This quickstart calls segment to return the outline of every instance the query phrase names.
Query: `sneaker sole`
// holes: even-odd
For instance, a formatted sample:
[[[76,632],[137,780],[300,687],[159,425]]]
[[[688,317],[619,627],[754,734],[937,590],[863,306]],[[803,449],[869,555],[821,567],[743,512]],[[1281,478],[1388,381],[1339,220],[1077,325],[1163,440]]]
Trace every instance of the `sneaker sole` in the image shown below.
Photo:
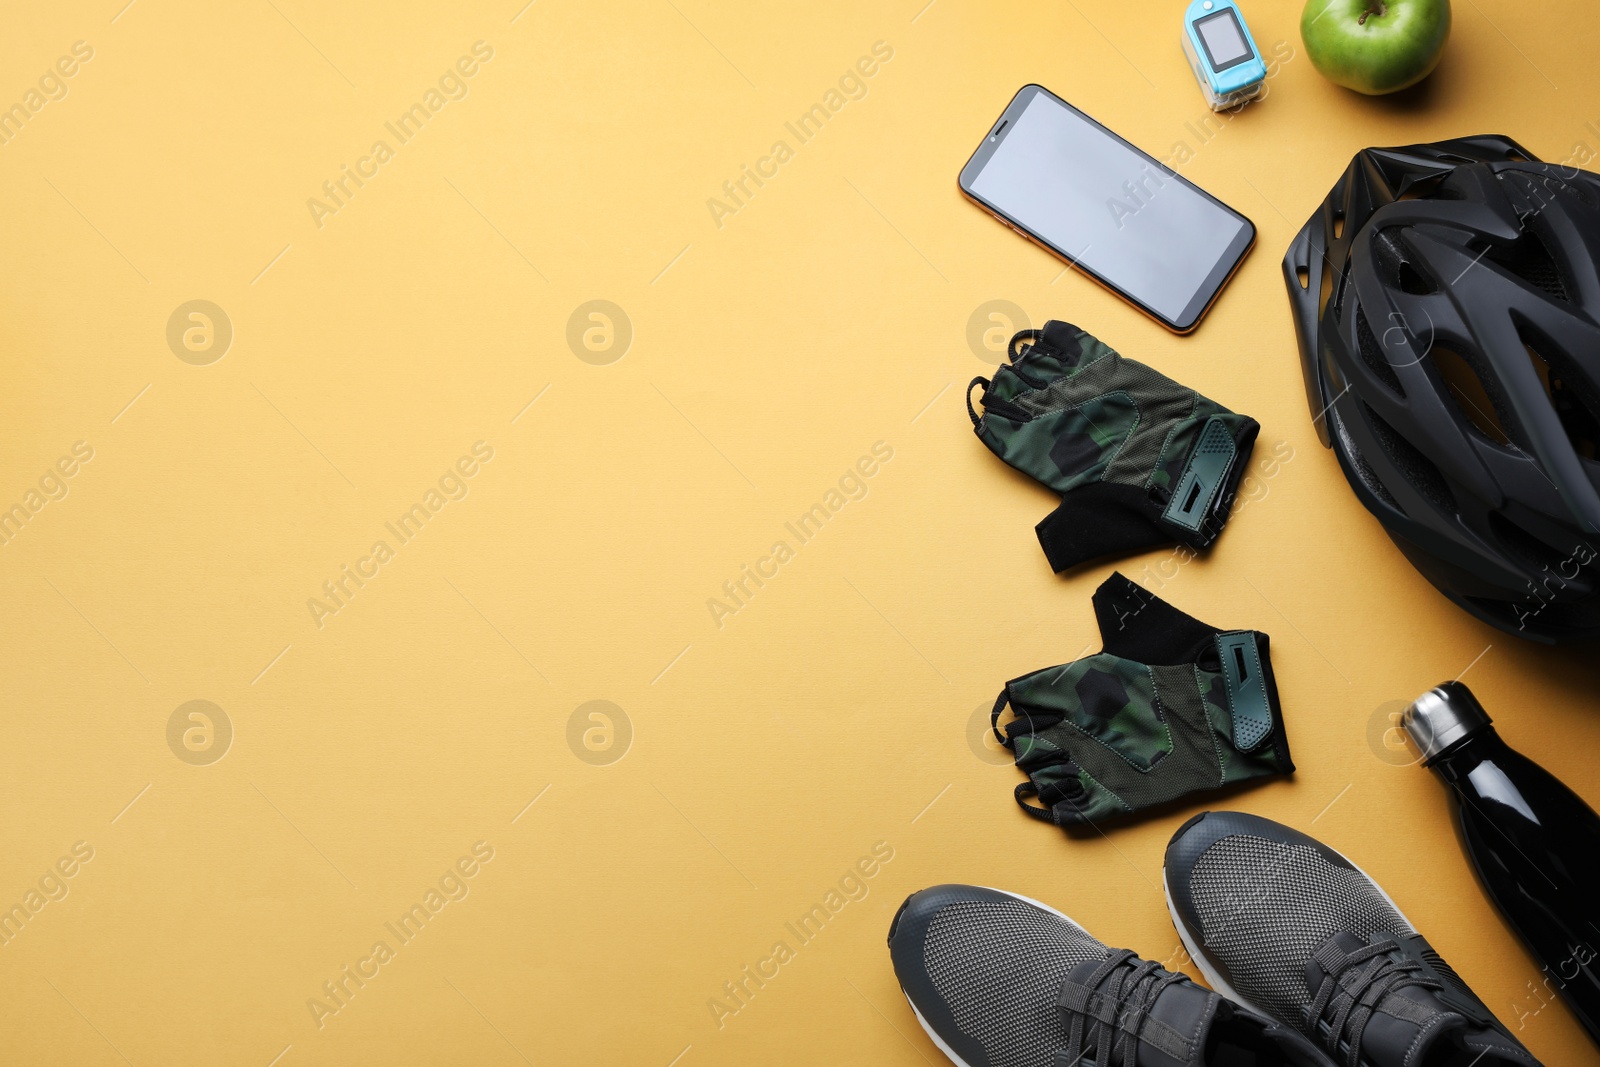
[[[902,993],[924,1032],[940,1051],[953,1063],[961,1067],[974,1067],[953,1051],[924,1018],[903,988]],[[1084,928],[1069,916],[1059,910],[1032,898],[1008,891],[979,886],[1039,908],[1056,916],[1088,936],[1093,937]]]
[[[1195,937],[1180,917],[1174,906],[1166,869],[1163,865],[1163,893],[1171,919],[1186,952],[1214,991],[1264,1017],[1272,1018],[1265,1009],[1239,994],[1212,966],[1201,950]],[[1364,870],[1335,849],[1324,844],[1325,848],[1337,855],[1364,877],[1375,890],[1414,932],[1417,928],[1382,887],[1380,883]]]

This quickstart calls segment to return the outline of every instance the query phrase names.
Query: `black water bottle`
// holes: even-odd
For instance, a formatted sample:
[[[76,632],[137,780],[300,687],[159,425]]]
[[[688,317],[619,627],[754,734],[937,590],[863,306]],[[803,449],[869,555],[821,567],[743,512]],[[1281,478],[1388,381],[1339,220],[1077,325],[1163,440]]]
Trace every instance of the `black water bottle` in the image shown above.
[[[1429,767],[1451,788],[1457,824],[1465,851],[1487,895],[1543,968],[1544,984],[1559,994],[1596,1043],[1600,1046],[1600,817],[1577,795],[1547,771],[1506,745],[1469,689],[1459,682],[1448,682],[1419,697],[1406,711],[1402,722]]]

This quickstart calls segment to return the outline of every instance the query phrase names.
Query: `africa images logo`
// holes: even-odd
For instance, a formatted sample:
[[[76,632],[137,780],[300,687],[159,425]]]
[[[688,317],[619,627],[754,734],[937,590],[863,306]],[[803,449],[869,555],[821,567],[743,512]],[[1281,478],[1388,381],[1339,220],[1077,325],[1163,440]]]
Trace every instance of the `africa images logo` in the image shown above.
[[[470,455],[463,454],[422,494],[421,498],[392,521],[384,523],[384,528],[394,539],[394,545],[381,538],[375,541],[367,554],[341,566],[338,574],[322,583],[322,597],[312,596],[306,600],[311,620],[320,631],[328,618],[336,615],[351,603],[361,589],[382,573],[382,567],[396,558],[397,548],[406,545],[420,535],[424,527],[451,502],[465,499],[471,490],[470,482],[495,456],[493,445],[480,439],[471,446]]]
[[[398,147],[408,143],[421,132],[424,126],[450,102],[465,99],[470,90],[468,80],[478,74],[482,65],[491,62],[495,55],[493,46],[480,39],[471,46],[470,55],[464,53],[422,93],[421,97],[383,127],[396,143],[381,138],[374,141],[368,153],[356,159],[354,165],[341,164],[339,174],[323,183],[320,197],[307,198],[306,205],[316,229],[323,229],[326,216],[337,215],[367,183],[379,175],[383,166],[396,157]]]
[[[782,567],[796,557],[798,550],[816,537],[828,521],[844,509],[849,502],[865,500],[870,490],[868,482],[894,457],[894,449],[888,442],[880,440],[871,445],[870,455],[863,455],[810,507],[783,526],[794,542],[784,539],[774,541],[766,554],[757,558],[753,564],[742,564],[736,576],[724,582],[721,591],[725,599],[714,596],[707,599],[706,605],[715,629],[722,630],[726,617],[738,614],[769,581],[777,577]]]
[[[398,951],[413,941],[434,923],[449,904],[463,902],[471,892],[471,882],[495,857],[495,849],[488,841],[480,840],[471,845],[470,854],[463,854],[423,891],[419,898],[393,920],[384,922],[383,929],[388,936],[376,939],[367,954],[344,966],[331,978],[323,982],[320,993],[306,999],[306,1006],[318,1030],[323,1029],[328,1019],[341,1013],[367,985],[382,974],[384,967],[397,958]]]
[[[756,159],[754,165],[742,164],[736,177],[723,183],[719,196],[708,198],[706,205],[716,229],[722,229],[726,218],[737,214],[767,182],[777,177],[783,165],[795,158],[796,147],[808,143],[850,102],[864,99],[869,91],[867,80],[875,76],[894,56],[894,49],[887,41],[879,40],[871,46],[871,55],[861,55],[820,98],[794,120],[784,122],[784,128],[795,140],[794,146],[785,138],[776,139],[767,153]]]
[[[870,854],[860,856],[821,897],[795,919],[784,923],[785,936],[774,941],[770,949],[753,964],[745,964],[734,977],[724,982],[719,994],[708,999],[707,1008],[718,1030],[724,1029],[728,1020],[748,1007],[756,995],[780,975],[782,969],[798,957],[799,950],[812,942],[851,904],[865,900],[871,892],[870,882],[895,858],[895,850],[889,842],[881,840],[871,845]]]

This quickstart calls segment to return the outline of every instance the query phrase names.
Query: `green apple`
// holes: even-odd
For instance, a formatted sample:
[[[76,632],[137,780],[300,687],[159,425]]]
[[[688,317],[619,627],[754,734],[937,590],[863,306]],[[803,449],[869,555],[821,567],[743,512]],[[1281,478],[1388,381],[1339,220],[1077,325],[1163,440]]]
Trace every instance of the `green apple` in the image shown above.
[[[1301,17],[1301,35],[1312,64],[1326,77],[1340,85],[1368,95],[1391,93],[1411,86],[1426,77],[1436,66],[1450,32],[1451,16],[1449,0],[1308,0]]]

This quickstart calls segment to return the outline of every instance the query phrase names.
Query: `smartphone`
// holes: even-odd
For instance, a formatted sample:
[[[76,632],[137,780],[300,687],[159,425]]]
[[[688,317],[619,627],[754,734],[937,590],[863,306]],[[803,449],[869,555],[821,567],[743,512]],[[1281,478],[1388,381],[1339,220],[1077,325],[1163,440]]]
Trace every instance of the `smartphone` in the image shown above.
[[[1017,93],[960,173],[961,191],[1004,223],[1077,268],[1176,333],[1191,332],[1255,242],[1253,222],[1038,84],[1029,84]]]

